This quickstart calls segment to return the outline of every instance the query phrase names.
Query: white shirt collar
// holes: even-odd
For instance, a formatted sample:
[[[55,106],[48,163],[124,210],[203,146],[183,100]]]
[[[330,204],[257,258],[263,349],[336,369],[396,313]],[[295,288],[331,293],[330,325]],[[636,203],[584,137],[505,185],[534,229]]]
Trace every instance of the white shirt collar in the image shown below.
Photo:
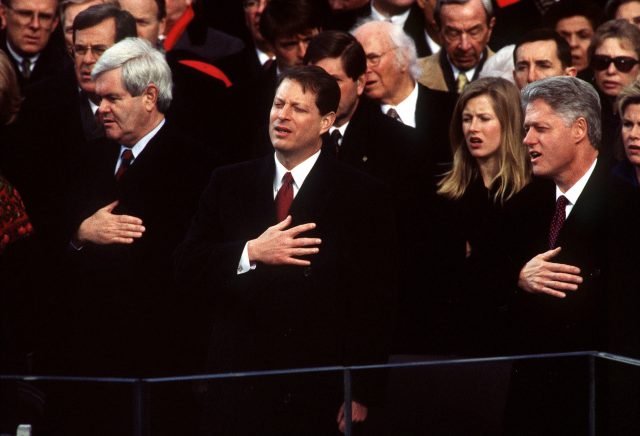
[[[330,127],[329,132],[329,134],[331,134],[336,130],[338,130],[342,136],[343,137],[344,137],[347,127],[350,121],[346,121],[342,126],[338,127],[334,126]]]
[[[386,114],[390,108],[394,108],[400,117],[403,123],[404,124],[416,128],[415,114],[418,96],[418,86],[416,82],[411,93],[401,102],[396,106],[385,104],[381,104],[382,111]]]
[[[273,183],[274,199],[282,184],[282,179],[287,172],[291,172],[293,178],[294,198],[297,194],[309,173],[315,164],[320,154],[321,150],[318,150],[317,152],[290,170],[284,167],[278,160],[274,152],[275,168],[275,174]]]
[[[256,52],[258,58],[261,65],[263,65],[269,60],[274,58],[270,56],[266,53],[257,48],[256,49],[255,48]]]
[[[403,27],[408,17],[410,12],[410,8],[401,14],[389,16],[384,15],[375,8],[375,0],[371,7],[371,19],[378,21],[389,21],[393,24]]]
[[[441,47],[436,41],[431,38],[426,30],[425,31],[425,35],[427,43],[430,48],[432,53],[437,53],[441,48]]]
[[[459,75],[461,71],[451,62],[448,55],[447,56],[447,60],[452,69],[453,75],[454,75],[454,79],[457,80],[458,76]],[[469,70],[463,71],[466,76],[469,82],[471,82],[473,77],[474,77],[477,65]],[[480,58],[479,63],[481,62],[484,56],[484,52],[483,51]]]
[[[90,107],[91,110],[94,115],[95,116],[98,110],[99,106],[94,103],[90,98],[86,97],[89,103]]]
[[[6,44],[7,48],[11,55],[16,61],[20,69],[22,68],[22,62],[24,57],[18,54],[12,47],[8,40],[7,39]],[[31,67],[30,65],[31,72],[32,72],[35,66],[35,64],[39,58],[40,57],[40,53],[36,53],[36,54],[30,57],[31,63]]]
[[[149,132],[143,137],[132,147],[130,147],[134,157],[134,159],[138,157],[141,152],[145,149],[149,142],[157,133],[165,123],[164,117],[157,126]],[[126,149],[130,148],[123,145],[121,145],[120,154]]]
[[[562,194],[566,197],[568,201],[565,211],[567,217],[578,200],[588,181],[595,168],[597,161],[597,157],[584,175],[569,189],[564,193],[560,189],[556,184],[556,201]]]

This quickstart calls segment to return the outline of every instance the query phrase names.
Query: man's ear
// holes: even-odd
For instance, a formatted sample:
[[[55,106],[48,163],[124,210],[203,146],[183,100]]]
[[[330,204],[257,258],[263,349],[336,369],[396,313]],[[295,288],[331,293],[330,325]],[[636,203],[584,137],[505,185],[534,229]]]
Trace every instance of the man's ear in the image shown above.
[[[571,66],[564,69],[566,77],[567,76],[576,77],[577,75],[577,68],[572,66]]]
[[[584,117],[580,117],[574,121],[572,128],[573,143],[581,142],[584,138],[588,136],[589,127],[587,122]]]
[[[142,95],[144,108],[149,112],[157,108],[157,103],[159,91],[155,84],[151,83],[153,84],[148,85]]]
[[[334,124],[336,116],[336,112],[330,112],[322,116],[321,123],[321,129],[320,133],[321,135],[327,132],[332,125]]]
[[[365,74],[362,74],[361,76],[356,79],[356,88],[358,97],[362,96],[364,92],[365,87],[366,83]]]

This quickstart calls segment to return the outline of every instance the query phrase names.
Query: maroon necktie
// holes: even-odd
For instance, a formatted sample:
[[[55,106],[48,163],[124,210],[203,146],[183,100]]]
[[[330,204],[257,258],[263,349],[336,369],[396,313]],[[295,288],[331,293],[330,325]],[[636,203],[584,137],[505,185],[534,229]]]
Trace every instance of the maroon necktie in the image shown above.
[[[560,195],[557,200],[555,213],[552,219],[550,227],[549,236],[549,248],[553,250],[556,246],[556,243],[558,235],[565,221],[566,217],[566,211],[565,209],[568,203],[566,196]]]
[[[129,167],[134,158],[132,151],[129,149],[127,149],[122,152],[121,157],[121,162],[119,167],[115,175],[116,180],[119,181],[123,175]]]
[[[289,210],[293,200],[293,178],[290,172],[287,172],[283,177],[281,186],[277,194],[275,199],[277,218],[279,222],[283,220],[287,217]]]

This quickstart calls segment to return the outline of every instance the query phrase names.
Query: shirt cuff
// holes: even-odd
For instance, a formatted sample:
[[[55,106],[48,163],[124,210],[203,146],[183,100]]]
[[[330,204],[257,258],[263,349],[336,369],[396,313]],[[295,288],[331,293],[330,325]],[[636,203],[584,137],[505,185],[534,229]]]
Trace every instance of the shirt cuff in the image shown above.
[[[256,268],[256,264],[249,261],[248,248],[248,241],[244,246],[244,247],[237,269],[237,275],[243,274]]]

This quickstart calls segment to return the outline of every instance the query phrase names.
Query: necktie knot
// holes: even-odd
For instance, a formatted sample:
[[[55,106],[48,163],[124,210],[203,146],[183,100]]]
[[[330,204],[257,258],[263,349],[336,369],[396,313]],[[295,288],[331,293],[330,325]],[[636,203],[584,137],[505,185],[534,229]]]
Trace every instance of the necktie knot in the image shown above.
[[[276,211],[278,222],[284,220],[287,216],[291,205],[293,201],[293,178],[290,172],[286,172],[282,179],[282,184],[278,191],[275,199],[276,207]]]
[[[134,159],[134,155],[130,149],[127,149],[122,152],[120,159],[120,165],[117,171],[115,176],[116,180],[120,180],[123,175],[129,167]]]
[[[397,111],[393,108],[389,108],[386,113],[386,115],[396,120],[397,121],[402,122],[402,121]]]
[[[342,135],[338,129],[336,129],[330,134],[332,145],[333,143],[333,150],[336,156],[340,153],[339,152],[341,144]]]
[[[30,58],[27,57],[23,57],[21,64],[21,71],[22,75],[25,79],[29,79],[31,72],[31,67],[32,63]]]
[[[288,173],[285,173],[282,179],[282,183],[283,185],[287,184],[291,185],[293,182],[293,178],[291,172],[286,172]]]
[[[557,199],[555,212],[551,222],[549,234],[549,248],[553,250],[556,246],[557,239],[560,231],[566,219],[566,207],[569,203],[568,199],[562,195]]]
[[[457,92],[458,94],[462,93],[462,92],[468,83],[468,79],[465,73],[460,73],[457,78]]]

